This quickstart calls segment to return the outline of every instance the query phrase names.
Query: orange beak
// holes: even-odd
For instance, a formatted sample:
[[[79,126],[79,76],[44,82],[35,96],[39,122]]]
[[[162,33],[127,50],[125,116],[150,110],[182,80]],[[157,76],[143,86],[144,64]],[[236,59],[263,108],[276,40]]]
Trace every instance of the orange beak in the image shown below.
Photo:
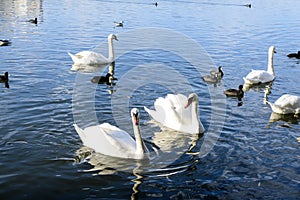
[[[186,105],[185,104],[185,108],[187,108],[191,105],[192,101],[192,98],[189,98]]]
[[[134,114],[133,117],[133,121],[136,126],[137,124],[138,126],[139,122],[137,114]]]

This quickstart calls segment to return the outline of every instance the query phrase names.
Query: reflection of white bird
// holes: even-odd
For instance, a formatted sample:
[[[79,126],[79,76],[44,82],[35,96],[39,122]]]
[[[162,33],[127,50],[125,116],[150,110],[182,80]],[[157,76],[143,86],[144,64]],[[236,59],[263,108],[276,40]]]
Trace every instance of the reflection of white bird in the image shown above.
[[[275,76],[273,64],[273,59],[274,53],[276,53],[274,45],[269,47],[268,56],[268,66],[267,71],[263,70],[252,70],[247,76],[243,78],[245,83],[246,84],[250,85],[263,83],[267,83],[273,81],[275,78]]]
[[[74,123],[74,126],[82,141],[84,145],[91,148],[95,150],[96,152],[115,157],[138,159],[149,158],[149,151],[145,145],[142,139],[140,131],[139,123],[139,119],[138,117],[139,113],[138,109],[134,108],[131,111],[131,115],[133,126],[135,140],[126,132],[118,128],[107,123],[104,123],[99,125],[88,127],[83,130]]]
[[[116,36],[117,35],[111,34],[108,37],[108,47],[109,53],[108,51],[109,57],[107,58],[101,54],[91,51],[82,51],[74,55],[70,53],[68,53],[71,57],[74,63],[74,65],[97,65],[106,64],[110,63],[114,61],[114,51],[113,44],[112,40],[118,40]]]
[[[298,96],[286,94],[283,95],[274,102],[276,103],[271,103],[267,101],[267,102],[271,107],[273,112],[280,114],[300,114],[300,97]]]
[[[198,116],[198,98],[197,94],[193,93],[187,97],[181,94],[173,95],[175,94],[169,94],[164,98],[161,97],[157,99],[154,104],[155,110],[151,110],[145,107],[144,108],[154,120],[158,122],[164,126],[172,129],[178,131],[189,133],[204,133],[204,128]]]

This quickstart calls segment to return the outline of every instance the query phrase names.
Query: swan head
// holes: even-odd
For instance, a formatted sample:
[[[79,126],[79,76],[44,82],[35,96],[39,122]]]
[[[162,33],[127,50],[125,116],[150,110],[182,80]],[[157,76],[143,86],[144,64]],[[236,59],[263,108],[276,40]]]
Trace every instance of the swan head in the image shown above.
[[[139,110],[137,108],[133,108],[131,111],[131,117],[134,125],[139,125]]]
[[[276,53],[277,53],[275,49],[275,46],[270,46],[269,49],[269,53],[273,53],[271,54]]]
[[[185,104],[185,108],[187,108],[194,102],[198,102],[198,97],[196,93],[192,93],[188,96],[188,100],[186,106]]]
[[[110,34],[108,37],[109,40],[117,40],[118,42],[118,39],[116,35],[114,34]]]

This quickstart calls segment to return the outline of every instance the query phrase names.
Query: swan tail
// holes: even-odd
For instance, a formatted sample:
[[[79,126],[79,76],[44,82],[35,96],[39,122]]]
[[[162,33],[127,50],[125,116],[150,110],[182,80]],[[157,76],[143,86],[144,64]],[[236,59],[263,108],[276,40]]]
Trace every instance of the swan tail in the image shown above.
[[[80,128],[77,124],[73,124],[74,127],[76,131],[80,137],[80,139],[81,139],[84,144],[85,142],[85,137],[86,139],[85,135],[84,130]]]
[[[74,55],[69,52],[68,53],[69,57],[70,56],[74,63],[78,62],[78,58]]]
[[[152,112],[153,111],[144,106],[144,110],[152,117],[152,113],[151,115]]]

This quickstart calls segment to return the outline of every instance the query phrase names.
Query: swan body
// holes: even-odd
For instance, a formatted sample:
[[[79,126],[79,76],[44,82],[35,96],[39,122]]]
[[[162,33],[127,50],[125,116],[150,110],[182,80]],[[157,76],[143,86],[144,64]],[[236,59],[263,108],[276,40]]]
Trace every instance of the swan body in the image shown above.
[[[155,110],[151,110],[145,107],[144,108],[153,119],[158,122],[162,125],[171,129],[182,132],[195,134],[204,132],[204,128],[198,116],[198,98],[197,94],[193,93],[187,97],[181,94],[169,94],[164,98],[161,97],[157,99],[154,104]]]
[[[140,159],[149,158],[149,151],[145,145],[142,139],[140,132],[138,117],[139,113],[138,109],[134,108],[131,111],[131,115],[133,126],[135,141],[127,132],[107,123],[99,124],[101,125],[91,126],[84,129],[79,128],[77,124],[73,124],[82,141],[84,145],[91,148],[95,150],[96,152],[115,157],[125,158]]]
[[[274,45],[269,47],[268,56],[268,66],[267,71],[263,70],[253,70],[245,77],[243,77],[245,84],[251,85],[256,84],[267,83],[272,81],[275,79],[275,75],[273,63],[273,59],[274,53],[276,53]]]
[[[74,55],[68,52],[69,55],[72,59],[74,63],[74,65],[97,65],[108,64],[114,61],[114,55],[113,40],[118,40],[116,36],[114,34],[110,34],[108,37],[108,41],[109,57],[107,58],[101,54],[96,52],[90,51],[82,51]]]
[[[287,94],[285,94],[283,95],[274,102],[276,103],[271,103],[267,101],[267,102],[271,107],[273,112],[280,114],[300,114],[300,97],[298,96]]]
[[[222,70],[222,68],[223,67],[219,66],[218,70],[212,70],[210,73],[210,75],[206,75],[202,77],[203,80],[208,83],[215,83],[219,82],[222,78],[224,74]]]
[[[239,88],[237,89],[229,89],[224,91],[224,94],[229,97],[234,97],[243,98],[244,94],[243,87],[243,85],[239,85]]]
[[[295,58],[300,59],[300,51],[297,52],[299,53],[292,53],[287,55],[287,57],[291,58]]]

